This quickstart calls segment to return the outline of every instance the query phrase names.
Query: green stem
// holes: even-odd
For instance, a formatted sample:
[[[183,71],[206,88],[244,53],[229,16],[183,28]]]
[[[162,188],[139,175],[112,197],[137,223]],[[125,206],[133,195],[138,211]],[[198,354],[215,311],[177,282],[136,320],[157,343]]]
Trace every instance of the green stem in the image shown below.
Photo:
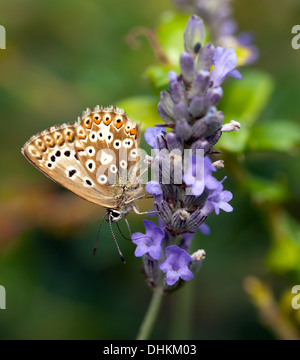
[[[157,288],[153,291],[153,293],[152,298],[145,316],[141,325],[136,339],[139,340],[147,340],[150,336],[155,322],[159,312],[160,307],[164,294],[162,286],[161,286]]]
[[[192,317],[194,309],[194,301],[195,279],[192,281],[187,283],[180,289],[173,294],[173,302],[172,321],[170,337],[173,340],[187,340],[191,339],[192,323]]]

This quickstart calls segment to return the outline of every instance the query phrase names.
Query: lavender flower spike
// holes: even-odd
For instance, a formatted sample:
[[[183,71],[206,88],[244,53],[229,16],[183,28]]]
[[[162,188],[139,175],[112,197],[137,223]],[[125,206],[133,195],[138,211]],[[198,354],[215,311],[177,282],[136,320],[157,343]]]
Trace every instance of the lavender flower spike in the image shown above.
[[[214,52],[213,61],[214,67],[212,71],[211,78],[212,83],[213,81],[213,86],[216,87],[220,86],[222,82],[223,82],[227,75],[229,75],[238,79],[242,78],[241,74],[235,69],[237,62],[237,56],[235,51],[233,48],[217,47]]]
[[[165,254],[167,259],[159,265],[160,269],[166,274],[166,282],[170,287],[177,282],[180,278],[186,281],[193,279],[194,275],[187,266],[194,260],[187,252],[175,245],[171,245],[165,249]]]
[[[132,234],[131,238],[133,243],[137,245],[135,252],[135,256],[139,257],[145,255],[147,252],[154,260],[159,260],[161,256],[161,243],[165,235],[164,231],[159,227],[158,227],[152,222],[148,220],[144,220],[143,222],[146,230],[146,234],[140,233],[139,232]]]

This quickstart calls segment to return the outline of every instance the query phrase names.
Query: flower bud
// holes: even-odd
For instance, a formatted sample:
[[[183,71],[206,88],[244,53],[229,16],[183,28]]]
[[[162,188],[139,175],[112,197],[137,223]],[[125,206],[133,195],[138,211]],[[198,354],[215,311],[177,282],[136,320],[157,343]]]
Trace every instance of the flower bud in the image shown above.
[[[184,42],[185,50],[196,56],[198,53],[204,40],[205,34],[204,26],[203,23],[202,19],[194,15],[192,16],[191,16],[187,24],[184,35]]]
[[[186,103],[185,92],[185,90],[182,84],[178,79],[178,78],[177,74],[173,71],[170,71],[169,74],[169,83],[170,93],[174,103],[183,102],[181,103]]]
[[[194,97],[196,95],[200,95],[204,94],[207,90],[209,84],[210,78],[210,72],[206,70],[202,70],[198,72],[198,73],[195,77],[195,79],[193,83],[192,88],[190,92],[190,98]]]
[[[197,140],[192,144],[191,148],[192,150],[203,149],[205,153],[206,152],[208,151],[206,150],[209,145],[209,142],[206,140],[201,139]]]
[[[181,232],[185,230],[186,226],[186,222],[190,215],[187,211],[183,209],[179,209],[173,214],[172,221],[172,230],[175,232]]]
[[[158,105],[158,112],[162,120],[167,124],[173,124],[175,122],[174,118],[170,117],[166,112],[163,107],[163,106],[160,101],[160,103]]]
[[[186,119],[188,122],[190,119],[190,117],[186,104],[181,102],[178,102],[174,107],[174,119],[177,121],[182,119]]]
[[[191,137],[192,133],[192,129],[190,125],[188,123],[186,119],[182,119],[176,122],[176,127],[175,127],[177,135],[183,140],[185,141],[189,139]]]
[[[192,55],[188,52],[184,52],[181,54],[180,61],[180,65],[181,73],[183,76],[184,80],[188,83],[192,83],[194,78],[194,60]]]
[[[183,145],[182,141],[178,136],[175,131],[172,131],[168,133],[167,134],[165,137],[167,144],[169,150],[177,149],[182,150]]]
[[[198,57],[198,61],[196,66],[196,70],[198,71],[201,70],[205,70],[210,71],[212,64],[214,54],[214,50],[215,50],[213,45],[209,43],[210,44],[206,44],[201,50]]]
[[[162,200],[162,201],[154,203],[155,209],[155,210],[159,212],[160,218],[167,226],[171,224],[172,220],[172,214],[171,210],[169,206],[165,200]]]
[[[210,89],[206,96],[206,101],[208,106],[215,106],[219,103],[222,98],[223,94],[223,89],[220,87],[216,87],[218,88],[214,88]]]
[[[197,229],[202,223],[206,220],[207,216],[203,215],[201,209],[199,208],[191,214],[190,218],[187,222],[186,225],[186,227],[189,231]]]
[[[219,140],[222,134],[223,133],[219,130],[214,133],[206,138],[207,143],[208,141],[208,146],[206,147],[205,152],[210,152],[213,148],[213,147]]]
[[[148,253],[143,256],[143,258],[144,270],[147,277],[147,282],[150,287],[155,287],[159,278],[160,270],[158,267],[158,261],[153,259],[152,257],[148,255]]]
[[[224,160],[219,160],[217,161],[216,161],[212,164],[215,168],[216,169],[224,168]]]
[[[229,124],[226,124],[222,126],[221,131],[223,132],[227,132],[238,131],[241,127],[240,123],[236,121],[232,120],[231,120]]]
[[[215,108],[211,108],[206,115],[203,120],[208,126],[208,134],[205,136],[208,136],[212,134],[220,129],[223,121],[224,121],[224,114],[220,111],[216,111],[216,109]]]
[[[191,256],[194,260],[195,261],[203,261],[201,260],[205,259],[206,254],[204,250],[203,249],[199,250],[201,249],[198,250],[191,255]]]
[[[166,114],[172,118],[174,118],[174,111],[173,113],[174,104],[169,92],[166,91],[162,91],[160,95],[160,103],[162,108]]]
[[[204,114],[206,106],[204,96],[198,95],[197,95],[192,98],[192,99],[189,106],[189,111],[192,116],[196,118],[198,118],[203,114]]]
[[[192,262],[190,266],[190,270],[195,274],[198,272],[201,266],[204,259],[205,259],[206,255],[205,251],[202,248],[201,250],[199,249],[191,255],[194,261]]]
[[[207,124],[202,120],[204,119],[200,119],[199,121],[198,119],[192,127],[192,132],[193,136],[197,138],[201,138],[202,137],[206,135],[204,134],[207,134],[209,128]]]

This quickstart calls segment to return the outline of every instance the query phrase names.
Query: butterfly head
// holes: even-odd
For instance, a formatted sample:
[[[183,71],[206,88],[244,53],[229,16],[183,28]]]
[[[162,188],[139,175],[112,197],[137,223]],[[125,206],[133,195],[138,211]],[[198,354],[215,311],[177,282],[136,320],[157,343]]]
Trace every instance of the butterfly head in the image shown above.
[[[111,218],[112,222],[117,222],[121,219],[123,215],[120,211],[112,209],[108,211],[109,217]]]

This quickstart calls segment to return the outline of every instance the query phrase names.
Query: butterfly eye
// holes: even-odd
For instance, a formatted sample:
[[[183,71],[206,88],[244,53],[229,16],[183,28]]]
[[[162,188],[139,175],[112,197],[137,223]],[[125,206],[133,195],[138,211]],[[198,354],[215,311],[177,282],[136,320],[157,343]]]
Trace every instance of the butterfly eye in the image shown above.
[[[120,219],[121,217],[121,213],[115,210],[114,210],[110,212],[111,217],[114,218],[111,220],[115,221]]]

